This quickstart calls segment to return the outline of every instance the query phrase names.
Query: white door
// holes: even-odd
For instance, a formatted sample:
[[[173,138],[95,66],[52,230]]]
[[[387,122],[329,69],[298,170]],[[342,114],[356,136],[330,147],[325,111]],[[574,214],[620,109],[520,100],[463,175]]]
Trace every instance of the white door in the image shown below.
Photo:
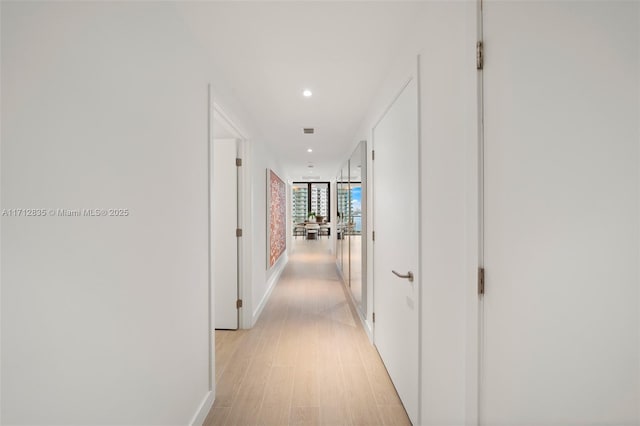
[[[237,156],[237,141],[233,139],[214,139],[213,148],[214,161],[213,176],[214,196],[213,207],[214,238],[212,243],[214,256],[215,319],[215,329],[238,329],[238,311],[236,303],[238,299],[238,270],[237,241],[236,230],[238,226],[238,193],[236,160]]]
[[[484,248],[486,293],[483,298],[484,322],[481,353],[480,418],[482,425],[639,425],[638,268],[639,197],[638,166],[639,9],[637,2],[484,2],[484,40],[485,50],[484,84],[485,150]]]
[[[373,165],[374,193],[374,308],[375,315],[374,332],[375,344],[412,422],[418,424],[419,403],[418,398],[419,374],[419,287],[420,277],[418,273],[419,257],[418,252],[419,242],[418,101],[417,81],[412,78],[373,130],[373,147],[375,154]],[[392,271],[402,275],[413,274],[413,280],[396,276]]]

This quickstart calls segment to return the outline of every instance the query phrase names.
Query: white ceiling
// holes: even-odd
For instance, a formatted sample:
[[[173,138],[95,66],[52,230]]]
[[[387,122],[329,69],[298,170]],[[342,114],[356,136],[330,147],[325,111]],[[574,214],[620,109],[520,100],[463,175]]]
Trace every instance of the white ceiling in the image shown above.
[[[252,125],[274,152],[288,178],[295,180],[307,175],[320,176],[321,180],[334,177],[342,161],[346,160],[358,141],[354,139],[371,101],[391,66],[395,53],[413,26],[419,2],[264,2],[183,3],[185,18],[211,54],[217,76],[228,85],[236,101],[243,107]],[[315,127],[315,135],[303,135],[302,127]],[[313,91],[312,98],[303,98],[302,91],[307,88]],[[314,169],[307,168],[309,162],[313,163]]]

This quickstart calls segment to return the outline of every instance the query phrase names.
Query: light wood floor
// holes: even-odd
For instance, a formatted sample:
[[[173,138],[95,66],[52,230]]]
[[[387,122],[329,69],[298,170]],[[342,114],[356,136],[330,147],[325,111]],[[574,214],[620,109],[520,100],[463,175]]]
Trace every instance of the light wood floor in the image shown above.
[[[294,251],[259,320],[252,330],[216,331],[216,401],[205,422],[205,426],[220,425],[410,425],[410,422],[376,350],[370,343],[347,297],[335,270],[334,259],[329,255],[327,242],[298,240],[294,242]]]

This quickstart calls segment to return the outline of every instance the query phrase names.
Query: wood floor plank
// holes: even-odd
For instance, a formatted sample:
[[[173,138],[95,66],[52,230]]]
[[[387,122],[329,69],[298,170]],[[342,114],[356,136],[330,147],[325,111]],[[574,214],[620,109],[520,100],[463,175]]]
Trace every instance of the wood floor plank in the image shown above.
[[[305,425],[303,426],[320,425],[320,411],[319,407],[292,407],[290,421],[290,425]]]
[[[319,360],[317,373],[318,377],[319,399],[321,406],[339,407],[346,402],[346,387],[341,366],[338,360],[329,358]]]
[[[328,405],[324,405],[320,406],[320,424],[324,426],[351,426],[352,424],[349,409],[345,401],[339,404],[334,406]]]
[[[230,412],[225,421],[224,425],[231,426],[246,426],[258,424],[258,417],[261,406],[261,401],[257,399],[249,399],[240,401],[233,405]]]
[[[218,350],[222,348],[222,344],[228,335],[227,330],[216,330],[215,335],[215,344],[216,350]]]
[[[268,379],[263,402],[263,405],[272,406],[283,405],[285,402],[288,408],[291,402],[294,384],[294,370],[287,366],[273,366]]]
[[[298,356],[298,352],[300,348],[296,331],[289,329],[293,326],[287,324],[281,335],[279,340],[276,344],[277,346],[276,350],[275,365],[284,366],[288,366],[292,368],[295,366]]]
[[[358,347],[363,363],[365,370],[373,391],[376,403],[380,405],[402,405],[395,388],[381,359],[375,347],[371,345],[359,345]]]
[[[245,402],[250,399],[256,399],[261,402],[264,396],[266,389],[267,381],[269,377],[273,363],[273,359],[270,355],[261,354],[254,356],[247,370],[246,375],[239,388],[236,394],[234,403],[239,402]]]
[[[233,354],[234,359],[243,358],[250,358],[256,354],[258,347],[257,343],[261,340],[262,334],[263,329],[258,328],[254,328],[250,330],[244,330],[244,334],[237,347]]]
[[[382,405],[377,406],[383,422],[383,425],[388,426],[411,426],[411,422],[406,413],[402,405],[392,405],[388,406]]]
[[[406,425],[410,423],[379,356],[366,335],[335,268],[335,260],[328,251],[329,238],[321,241],[296,240],[293,253],[258,321],[251,330],[216,331],[216,400],[204,426],[235,425],[255,425],[272,426],[297,425],[353,426],[360,425]]]
[[[346,389],[346,398],[351,416],[351,420],[354,425],[378,426],[382,424],[382,420],[378,412],[375,398],[367,377],[365,369],[361,363],[343,364],[343,371]]]
[[[300,407],[319,406],[318,376],[317,375],[317,363],[309,363],[307,364],[296,365],[294,376],[294,385],[292,397],[292,407]]]
[[[291,408],[289,402],[281,402],[279,403],[271,403],[267,404],[263,403],[258,416],[258,421],[257,425],[262,426],[277,426],[288,425],[290,416]]]
[[[216,387],[216,401],[220,406],[227,407],[232,406],[238,391],[249,367],[251,359],[247,358],[242,358],[240,359],[235,359],[225,370],[220,380]]]
[[[347,425],[351,425],[351,416],[348,405],[346,392],[346,388],[342,371],[338,357],[333,359],[328,357],[323,359],[319,360],[318,377],[320,409],[320,424],[328,426]]]
[[[209,413],[202,426],[216,426],[224,424],[231,410],[231,407],[218,406],[215,402],[214,406]]]
[[[223,330],[216,330],[215,334],[216,344],[216,382],[219,382],[224,371],[227,367],[237,349],[240,342],[245,334],[244,330],[233,331]]]

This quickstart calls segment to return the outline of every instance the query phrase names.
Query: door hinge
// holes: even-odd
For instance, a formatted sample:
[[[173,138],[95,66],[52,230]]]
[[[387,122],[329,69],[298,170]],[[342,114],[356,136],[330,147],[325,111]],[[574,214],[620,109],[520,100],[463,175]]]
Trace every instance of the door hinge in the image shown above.
[[[372,319],[373,323],[375,323],[375,319],[376,317],[375,313],[376,312],[372,313]]]
[[[372,150],[372,161],[375,160],[375,150]]]
[[[478,270],[478,294],[480,295],[484,295],[485,291],[485,271],[483,267],[479,267]]]
[[[236,302],[236,308],[239,309],[243,307],[243,303],[242,299],[238,299]]]
[[[242,229],[241,228],[237,228],[236,231],[236,237],[242,237],[243,233]]]
[[[476,60],[477,70],[483,70],[484,60],[484,52],[483,43],[482,41],[478,41],[476,45]]]
[[[375,231],[372,231],[372,240],[375,241]]]
[[[242,159],[240,158],[236,158],[235,163],[237,167],[243,166],[242,165]]]

